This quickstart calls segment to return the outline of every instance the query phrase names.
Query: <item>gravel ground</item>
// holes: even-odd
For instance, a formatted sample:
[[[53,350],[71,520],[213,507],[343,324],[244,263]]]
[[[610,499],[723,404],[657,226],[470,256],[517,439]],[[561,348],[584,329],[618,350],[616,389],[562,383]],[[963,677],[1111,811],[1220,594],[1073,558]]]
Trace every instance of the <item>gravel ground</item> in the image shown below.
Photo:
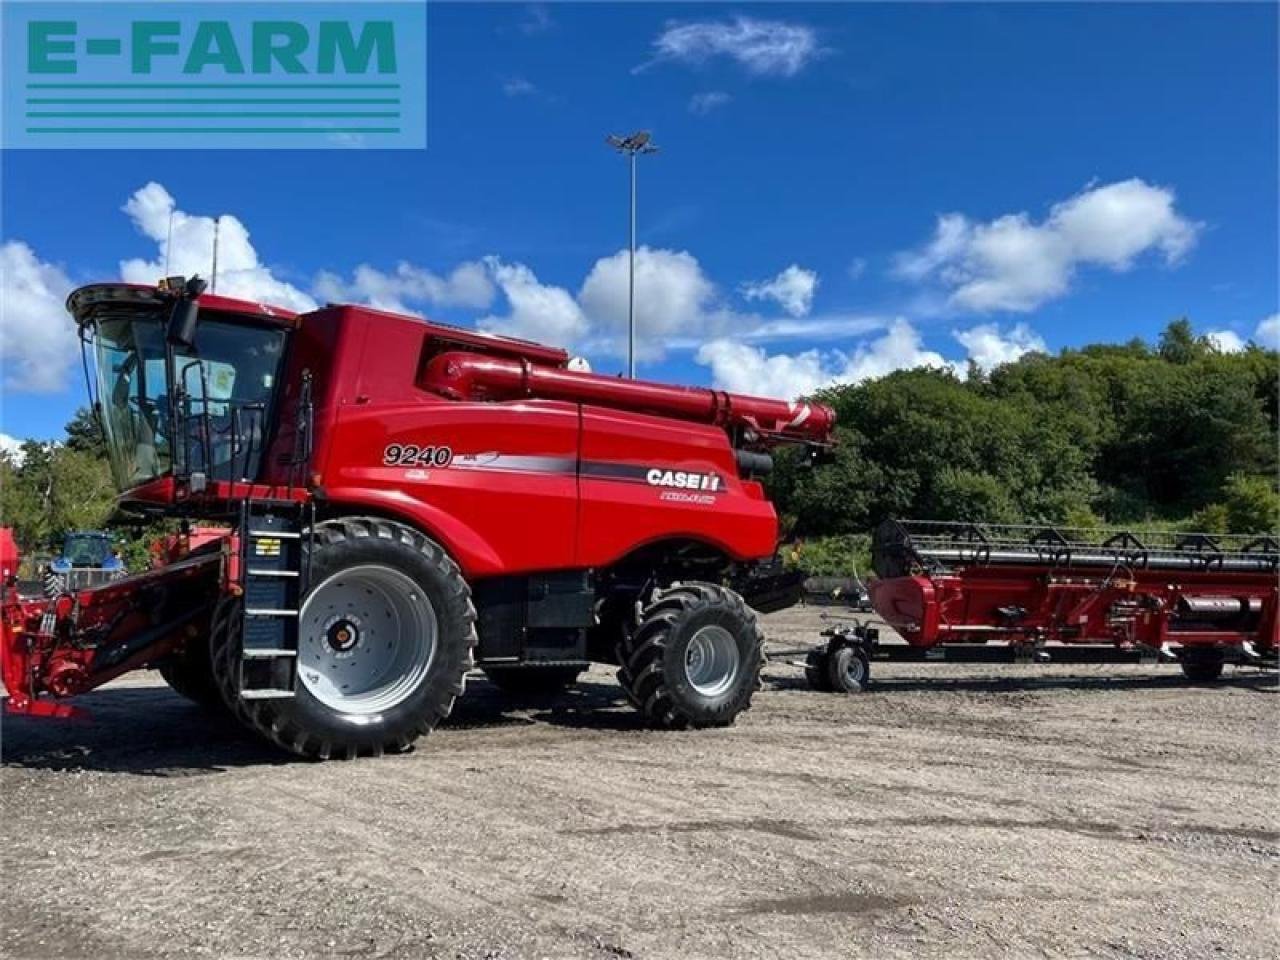
[[[3,731],[3,903],[0,948],[6,957],[355,957],[433,958],[1116,957],[1280,957],[1275,895],[1280,877],[1275,678],[1238,669],[1216,686],[1190,689],[1173,667],[875,665],[877,686],[857,697],[810,692],[795,665],[769,665],[754,707],[732,729],[663,735],[640,728],[607,670],[595,667],[574,692],[554,700],[517,706],[477,679],[449,722],[409,755],[348,763],[296,763],[220,727],[144,672],[85,698],[92,722],[5,720]],[[765,617],[770,640],[791,644],[813,640],[820,624],[813,609]]]

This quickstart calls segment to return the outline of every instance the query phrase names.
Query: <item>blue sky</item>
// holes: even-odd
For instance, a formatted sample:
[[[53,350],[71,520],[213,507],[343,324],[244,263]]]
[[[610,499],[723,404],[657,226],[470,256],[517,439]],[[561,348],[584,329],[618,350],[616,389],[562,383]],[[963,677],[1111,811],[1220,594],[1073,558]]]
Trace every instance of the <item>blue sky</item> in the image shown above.
[[[1275,5],[879,5],[433,4],[429,7],[428,148],[424,151],[6,151],[3,157],[5,435],[54,438],[83,397],[75,345],[56,303],[79,281],[159,275],[159,244],[170,205],[180,212],[174,271],[200,269],[213,215],[223,216],[224,291],[302,304],[329,299],[366,300],[491,329],[568,342],[602,371],[617,372],[625,304],[626,164],[603,144],[605,133],[650,128],[662,152],[641,161],[640,198],[642,376],[785,395],[914,363],[997,362],[1026,350],[1155,336],[1170,319],[1185,314],[1227,348],[1269,335],[1277,312],[1277,17]]]

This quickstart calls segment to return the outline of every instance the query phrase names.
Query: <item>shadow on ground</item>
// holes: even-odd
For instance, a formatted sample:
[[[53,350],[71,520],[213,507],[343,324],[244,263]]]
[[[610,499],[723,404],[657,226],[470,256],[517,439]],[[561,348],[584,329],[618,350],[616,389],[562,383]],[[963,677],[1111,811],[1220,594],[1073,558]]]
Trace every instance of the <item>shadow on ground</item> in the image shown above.
[[[212,714],[162,686],[105,688],[77,698],[76,703],[88,716],[65,719],[16,716],[4,716],[0,736],[0,757],[4,765],[46,770],[88,770],[160,777],[179,777],[219,772],[238,767],[308,762],[291,756],[230,721]],[[513,699],[483,679],[473,678],[442,729],[469,729],[545,723],[560,726],[601,729],[639,729],[639,718],[631,709],[615,710],[626,703],[620,688],[611,683],[582,682],[571,690],[554,696]]]
[[[1178,672],[1167,675],[1113,676],[1045,675],[1006,677],[873,677],[869,690],[879,694],[925,691],[942,692],[999,693],[1003,692],[1072,690],[1083,691],[1132,691],[1187,688],[1192,685]],[[1206,689],[1241,689],[1270,693],[1280,692],[1280,680],[1275,672],[1255,671],[1242,672],[1225,675],[1220,681],[1197,685]],[[811,689],[804,677],[791,675],[765,676],[765,689],[788,690],[806,690]],[[1067,668],[1046,666],[1046,670]]]

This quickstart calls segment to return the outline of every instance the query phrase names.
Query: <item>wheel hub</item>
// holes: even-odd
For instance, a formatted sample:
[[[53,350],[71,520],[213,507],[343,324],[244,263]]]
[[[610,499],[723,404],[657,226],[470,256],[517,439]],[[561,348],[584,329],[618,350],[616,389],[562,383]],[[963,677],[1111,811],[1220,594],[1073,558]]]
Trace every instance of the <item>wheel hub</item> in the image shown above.
[[[686,651],[684,664],[686,677],[691,687],[701,695],[710,697],[720,695],[731,687],[737,678],[741,659],[735,637],[726,629],[718,625],[709,625],[698,630],[690,640]]]
[[[325,634],[328,643],[332,650],[338,653],[345,653],[350,651],[360,643],[360,632],[358,622],[351,618],[339,618],[328,627]]]

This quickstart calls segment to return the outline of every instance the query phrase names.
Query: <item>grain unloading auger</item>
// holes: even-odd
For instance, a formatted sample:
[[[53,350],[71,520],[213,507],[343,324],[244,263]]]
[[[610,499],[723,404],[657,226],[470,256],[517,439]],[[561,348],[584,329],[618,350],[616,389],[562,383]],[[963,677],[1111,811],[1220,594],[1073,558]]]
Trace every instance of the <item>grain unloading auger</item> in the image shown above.
[[[96,285],[76,290],[67,302],[96,370],[97,404],[122,504],[134,510],[226,525],[227,530],[151,573],[43,600],[19,598],[5,573],[0,664],[10,712],[66,713],[65,700],[138,666],[157,666],[174,689],[300,755],[344,757],[404,748],[448,714],[474,664],[503,689],[522,694],[563,688],[593,661],[616,664],[623,689],[649,723],[665,727],[725,726],[750,704],[764,656],[755,614],[794,603],[801,584],[774,562],[779,523],[761,481],[780,442],[823,448],[830,443],[835,414],[824,407],[570,371],[565,351],[360,307],[331,305],[303,315],[205,293],[202,282],[172,278],[160,286]],[[18,559],[9,539],[4,566],[14,571]]]
[[[880,645],[877,629],[856,622],[830,630],[826,647],[810,654],[808,670],[811,683],[823,689],[857,690],[866,684],[872,659],[987,661],[1023,659],[1044,662],[1123,662],[1151,658],[1177,662],[1192,682],[1215,680],[1227,663],[1275,666],[1280,641],[1277,610],[1280,599],[1280,546],[1273,536],[1240,536],[893,520],[880,525],[873,538],[873,563],[878,578],[870,586],[875,611],[904,638],[906,645]]]

